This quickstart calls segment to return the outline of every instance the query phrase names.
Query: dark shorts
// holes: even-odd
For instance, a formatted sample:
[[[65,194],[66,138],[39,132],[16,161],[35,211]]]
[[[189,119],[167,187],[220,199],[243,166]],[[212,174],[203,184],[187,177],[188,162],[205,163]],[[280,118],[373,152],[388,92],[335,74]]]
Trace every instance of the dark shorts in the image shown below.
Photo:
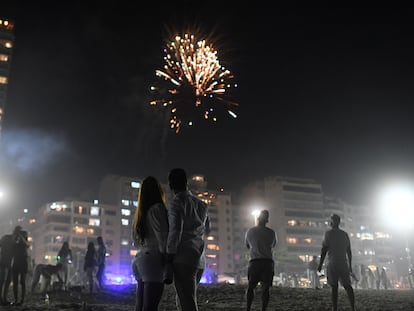
[[[273,260],[269,259],[254,259],[249,262],[248,269],[248,278],[249,284],[256,285],[260,282],[269,286],[272,286],[274,274],[274,264]]]
[[[327,266],[327,281],[330,286],[338,286],[338,282],[340,281],[342,285],[343,286],[347,286],[351,285],[350,274],[350,272],[347,264],[335,264],[329,263]]]

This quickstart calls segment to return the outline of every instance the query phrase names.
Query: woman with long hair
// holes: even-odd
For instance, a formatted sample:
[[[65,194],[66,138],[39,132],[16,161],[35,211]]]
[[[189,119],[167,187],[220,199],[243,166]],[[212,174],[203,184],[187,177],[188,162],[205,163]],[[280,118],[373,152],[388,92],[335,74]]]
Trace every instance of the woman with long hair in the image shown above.
[[[63,279],[64,287],[65,291],[67,289],[68,277],[68,269],[69,271],[68,265],[72,263],[72,251],[69,246],[69,241],[64,241],[57,255],[57,261],[62,264],[62,266],[61,270],[63,273]]]
[[[139,311],[158,310],[158,306],[161,299],[164,288],[164,278],[166,251],[166,244],[168,233],[168,217],[165,194],[158,180],[152,176],[148,176],[143,181],[140,189],[137,208],[135,212],[133,224],[133,235],[134,243],[137,248],[136,260],[134,262],[134,270],[137,281],[136,302],[135,311]]]

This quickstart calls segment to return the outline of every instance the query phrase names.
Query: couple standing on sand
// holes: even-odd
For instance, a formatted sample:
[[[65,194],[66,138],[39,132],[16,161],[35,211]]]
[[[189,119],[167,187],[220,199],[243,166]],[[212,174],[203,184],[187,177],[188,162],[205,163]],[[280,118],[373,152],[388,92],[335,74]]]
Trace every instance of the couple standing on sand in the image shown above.
[[[175,283],[177,310],[198,310],[196,293],[198,284],[203,273],[205,261],[204,254],[204,238],[210,229],[207,205],[188,190],[186,172],[180,168],[176,168],[170,171],[168,178],[170,188],[175,194],[167,209],[165,194],[160,184],[154,177],[150,176],[143,180],[138,199],[138,204],[134,218],[133,227],[134,242],[137,247],[137,254],[132,267],[137,281],[136,302],[135,311],[157,310],[161,299],[165,284]],[[172,270],[172,275],[165,275]]]

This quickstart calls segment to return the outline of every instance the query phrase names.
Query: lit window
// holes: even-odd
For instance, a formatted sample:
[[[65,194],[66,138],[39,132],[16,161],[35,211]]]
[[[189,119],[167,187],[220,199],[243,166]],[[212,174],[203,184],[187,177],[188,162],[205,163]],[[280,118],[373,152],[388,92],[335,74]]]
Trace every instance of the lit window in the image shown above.
[[[9,56],[5,54],[0,54],[0,61],[7,62],[9,60]]]
[[[97,206],[91,206],[90,211],[90,215],[93,216],[99,216],[100,214],[100,208]]]
[[[366,233],[362,233],[361,236],[361,240],[374,240],[374,238],[373,234],[365,232]]]
[[[89,226],[100,226],[100,219],[94,218],[90,218],[89,221]]]
[[[216,254],[206,254],[206,257],[209,258],[215,259],[217,256]]]
[[[220,249],[219,245],[213,244],[207,244],[207,249],[212,250],[214,250],[219,251]]]
[[[130,204],[129,200],[128,200],[122,199],[124,200],[121,200],[122,205],[127,206],[131,205]]]
[[[132,181],[131,183],[131,187],[137,189],[141,188],[140,187],[140,182]]]
[[[290,244],[296,244],[297,242],[297,238],[288,237],[287,239],[287,243]]]
[[[136,249],[131,249],[130,252],[130,256],[134,256],[133,257],[136,255],[137,251]]]
[[[81,234],[85,233],[85,229],[82,227],[76,226],[72,229],[74,230],[75,234]]]
[[[208,240],[210,241],[215,240],[214,236],[208,236],[207,239]]]
[[[0,40],[0,45],[5,47],[6,48],[10,49],[14,46],[13,45],[11,41],[4,40]]]
[[[296,220],[289,220],[288,223],[289,226],[295,226],[297,224]]]
[[[310,238],[306,238],[302,240],[305,241],[303,242],[310,244],[312,243],[312,239]]]
[[[128,209],[121,209],[121,215],[124,216],[130,216],[131,215],[131,211]]]
[[[129,240],[125,239],[122,239],[121,241],[121,245],[125,245],[123,246],[129,245]]]
[[[133,201],[133,206],[136,207],[138,206],[138,201]]]
[[[129,220],[127,219],[121,219],[121,224],[124,226],[128,226],[129,224]]]

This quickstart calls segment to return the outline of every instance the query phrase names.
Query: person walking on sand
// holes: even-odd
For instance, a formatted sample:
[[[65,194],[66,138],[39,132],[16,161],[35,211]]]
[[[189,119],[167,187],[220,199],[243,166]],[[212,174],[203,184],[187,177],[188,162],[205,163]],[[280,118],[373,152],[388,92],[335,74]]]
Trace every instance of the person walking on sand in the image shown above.
[[[166,270],[166,247],[168,232],[168,214],[166,206],[166,200],[164,192],[158,180],[152,176],[148,176],[143,181],[139,192],[137,208],[135,212],[132,232],[134,244],[137,248],[137,253],[133,265],[134,276],[137,281],[135,311],[157,310],[164,290],[164,282],[168,284],[173,280],[164,281]]]
[[[106,260],[106,249],[102,236],[98,236],[97,239],[98,248],[97,251],[97,269],[96,278],[98,282],[99,288],[99,290],[103,290],[104,286],[104,276]]]
[[[250,311],[254,296],[254,291],[260,281],[262,288],[262,311],[265,311],[269,302],[270,288],[272,286],[274,274],[274,263],[272,250],[276,247],[277,241],[277,237],[274,230],[266,226],[269,220],[269,210],[262,210],[258,217],[258,222],[256,226],[248,229],[245,235],[245,244],[249,251],[249,256],[250,258],[248,268],[248,287],[246,293],[246,297],[247,301],[246,310]]]
[[[332,311],[338,311],[338,282],[340,281],[346,292],[351,306],[351,310],[355,311],[355,300],[353,288],[352,288],[350,275],[352,274],[352,255],[350,241],[348,234],[339,228],[340,218],[337,214],[333,214],[330,221],[331,229],[326,231],[323,239],[319,265],[317,270],[320,272],[322,268],[326,255],[328,255],[327,272],[327,280],[331,288]]]
[[[96,256],[96,251],[95,247],[94,242],[90,241],[88,244],[87,251],[85,255],[84,262],[84,270],[86,273],[88,284],[89,294],[93,294],[95,280],[94,282],[94,275],[95,269],[97,265]]]
[[[317,270],[318,267],[317,256],[313,256],[311,261],[310,261],[308,265],[310,277],[311,285],[311,287],[315,289],[319,289],[320,285],[319,278]]]
[[[207,204],[195,196],[188,190],[187,177],[185,170],[181,168],[174,168],[169,173],[168,179],[170,188],[174,192],[174,196],[168,208],[169,230],[167,242],[167,254],[168,262],[172,264],[173,268],[174,287],[179,300],[179,304],[182,311],[198,311],[197,298],[197,273],[200,267],[200,260],[203,253],[205,244],[204,240],[208,219],[208,211]]]

